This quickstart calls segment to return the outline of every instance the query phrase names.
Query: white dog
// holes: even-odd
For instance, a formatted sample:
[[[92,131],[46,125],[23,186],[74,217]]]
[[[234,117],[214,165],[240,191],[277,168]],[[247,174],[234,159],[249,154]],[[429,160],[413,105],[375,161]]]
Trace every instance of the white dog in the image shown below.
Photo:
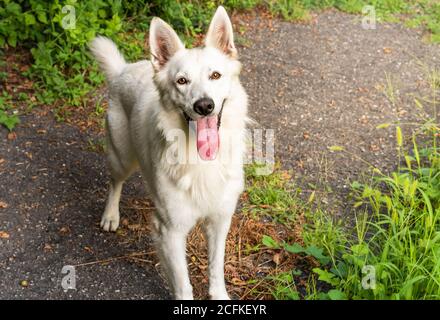
[[[224,282],[224,260],[225,242],[237,201],[244,187],[243,156],[245,149],[245,125],[247,121],[247,96],[239,81],[241,65],[237,59],[237,52],[234,44],[232,25],[224,8],[219,6],[210,25],[203,48],[186,49],[174,30],[158,17],[151,21],[149,40],[152,59],[130,64],[126,62],[112,41],[98,36],[91,44],[91,49],[108,80],[110,102],[106,120],[108,143],[108,156],[112,179],[107,203],[101,222],[102,229],[115,232],[119,224],[119,202],[123,182],[139,167],[157,211],[154,221],[157,232],[157,247],[174,296],[178,299],[192,299],[193,295],[186,263],[186,237],[198,220],[203,219],[209,245],[209,294],[212,299],[229,299]]]

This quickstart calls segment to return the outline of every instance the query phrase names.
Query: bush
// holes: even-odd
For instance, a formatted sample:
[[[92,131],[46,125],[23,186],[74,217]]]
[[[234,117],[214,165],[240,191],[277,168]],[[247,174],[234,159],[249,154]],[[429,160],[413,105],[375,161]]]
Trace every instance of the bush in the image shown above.
[[[41,103],[52,104],[56,99],[61,99],[72,105],[82,104],[82,97],[94,87],[103,81],[103,77],[98,73],[95,65],[91,66],[91,61],[86,44],[98,34],[112,38],[119,44],[125,43],[121,47],[128,59],[139,59],[144,53],[144,40],[152,16],[159,16],[168,21],[172,21],[174,27],[188,37],[193,36],[204,28],[217,4],[213,1],[190,1],[182,3],[169,0],[139,1],[104,0],[92,1],[58,0],[51,2],[40,0],[0,0],[0,48],[20,46],[30,50],[33,60],[33,64],[26,74],[35,81],[38,90],[37,97]]]
[[[0,0],[0,49],[19,46],[32,52],[32,67],[24,74],[34,81],[36,91],[35,95],[39,103],[55,105],[62,108],[66,105],[77,106],[87,104],[87,94],[104,80],[88,52],[87,43],[98,34],[110,37],[117,43],[129,60],[145,57],[144,47],[149,24],[152,16],[158,16],[171,23],[189,46],[194,36],[206,29],[215,8],[221,3],[229,9],[249,9],[259,5],[266,6],[273,14],[281,16],[287,20],[308,20],[310,9],[322,9],[332,7],[348,12],[359,13],[364,5],[371,2],[363,0],[193,0],[186,1],[166,0],[98,0],[94,1],[60,0],[49,1],[41,0]],[[431,40],[440,42],[440,5],[426,0],[418,0],[410,3],[402,0],[376,0],[371,3],[376,7],[378,17],[389,16],[394,13],[402,13],[419,12],[420,14],[410,14],[411,19],[406,22],[414,26],[422,25],[432,32]],[[4,112],[3,118],[8,117]]]

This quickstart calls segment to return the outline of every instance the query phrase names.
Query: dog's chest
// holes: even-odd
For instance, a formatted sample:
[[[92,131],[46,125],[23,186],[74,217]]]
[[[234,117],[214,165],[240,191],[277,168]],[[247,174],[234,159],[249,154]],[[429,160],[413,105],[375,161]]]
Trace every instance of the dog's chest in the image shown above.
[[[226,190],[231,183],[233,170],[235,168],[229,168],[225,167],[220,164],[210,164],[212,165],[196,166],[186,166],[179,171],[179,174],[174,177],[174,179],[177,189],[181,192],[185,193],[188,199],[192,201],[197,207],[217,206],[221,203]]]
[[[200,166],[192,165],[190,166],[186,166],[180,170],[180,174],[176,180],[177,187],[182,191],[186,191],[197,197],[204,193],[213,193],[223,190],[229,178],[229,172],[220,165],[212,165]]]

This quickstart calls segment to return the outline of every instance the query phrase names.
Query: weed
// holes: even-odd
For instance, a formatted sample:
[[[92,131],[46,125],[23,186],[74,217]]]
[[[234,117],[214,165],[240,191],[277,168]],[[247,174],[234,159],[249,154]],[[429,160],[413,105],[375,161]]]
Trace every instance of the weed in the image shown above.
[[[430,100],[434,107],[433,117],[411,135],[411,144],[405,147],[403,131],[399,123],[395,124],[395,137],[398,150],[397,160],[399,167],[395,172],[384,174],[377,170],[371,181],[363,183],[353,182],[352,187],[355,201],[354,206],[355,221],[353,227],[336,224],[326,214],[310,216],[310,228],[304,227],[304,242],[325,249],[323,253],[330,257],[332,263],[313,270],[317,275],[310,282],[310,288],[314,288],[315,281],[323,281],[346,296],[339,298],[362,299],[440,299],[440,293],[440,155],[438,141],[440,129],[436,120],[436,71],[428,73],[434,97]],[[329,297],[330,291],[325,296],[317,289],[313,289],[306,298],[317,299]],[[387,95],[391,104],[395,104],[394,90],[389,89]],[[333,151],[345,151],[337,147],[332,147]]]
[[[282,0],[278,1],[268,1],[268,6],[270,11],[275,14],[280,16],[284,19],[288,21],[306,21],[310,19],[309,11],[303,6],[303,1],[287,0]]]
[[[299,192],[294,186],[291,181],[291,174],[287,171],[278,170],[269,176],[259,175],[255,175],[255,166],[248,166],[246,171],[249,181],[249,186],[246,191],[246,194],[250,205],[243,210],[255,217],[269,219],[278,222],[286,223],[294,221],[296,215],[301,209],[294,193]],[[280,165],[278,164],[275,166],[279,169]]]
[[[0,125],[1,125],[5,126],[10,132],[14,129],[16,125],[20,123],[20,120],[14,109],[12,101],[12,96],[10,95],[5,91],[4,90],[1,96],[0,94]]]
[[[440,132],[438,120],[438,70],[425,70],[432,94],[428,97],[416,98],[415,103],[419,109],[426,109],[422,102],[429,103],[422,124],[413,123],[417,128],[411,131],[398,122],[378,125],[378,129],[395,126],[395,144],[398,151],[396,157],[397,169],[389,174],[383,173],[361,158],[356,157],[371,169],[372,177],[363,183],[356,181],[351,183],[353,204],[352,212],[354,219],[341,220],[322,210],[311,207],[314,192],[307,203],[301,201],[291,182],[282,182],[286,173],[278,167],[274,174],[262,177],[254,177],[248,173],[252,183],[247,189],[250,202],[259,205],[257,213],[275,214],[277,222],[295,224],[303,213],[307,222],[301,226],[302,243],[290,242],[287,237],[283,240],[277,240],[265,234],[262,239],[262,247],[286,254],[300,255],[305,258],[311,258],[314,262],[301,269],[303,276],[308,276],[305,292],[299,290],[300,279],[293,273],[282,271],[267,278],[272,296],[277,299],[329,299],[333,300],[352,299],[440,299],[440,148],[437,143]],[[387,84],[384,90],[390,104],[396,109],[400,103],[391,77],[387,76]],[[281,208],[289,202],[294,209],[284,213],[270,210],[274,208]],[[357,156],[338,146],[331,146],[329,151],[347,153],[350,157]]]

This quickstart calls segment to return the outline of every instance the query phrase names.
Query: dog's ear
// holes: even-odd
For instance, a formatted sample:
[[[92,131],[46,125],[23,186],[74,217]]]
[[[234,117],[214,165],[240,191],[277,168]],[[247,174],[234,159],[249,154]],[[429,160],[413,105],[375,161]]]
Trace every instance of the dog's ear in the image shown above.
[[[218,49],[227,55],[232,58],[237,58],[237,51],[234,44],[234,40],[232,24],[226,11],[223,6],[219,6],[210,24],[207,35],[205,41],[205,45],[208,46],[214,47]]]
[[[180,50],[185,48],[183,44],[174,30],[165,22],[159,18],[156,17],[151,20],[149,35],[149,41],[151,56],[151,60],[156,71],[160,70],[170,59],[176,52]]]

